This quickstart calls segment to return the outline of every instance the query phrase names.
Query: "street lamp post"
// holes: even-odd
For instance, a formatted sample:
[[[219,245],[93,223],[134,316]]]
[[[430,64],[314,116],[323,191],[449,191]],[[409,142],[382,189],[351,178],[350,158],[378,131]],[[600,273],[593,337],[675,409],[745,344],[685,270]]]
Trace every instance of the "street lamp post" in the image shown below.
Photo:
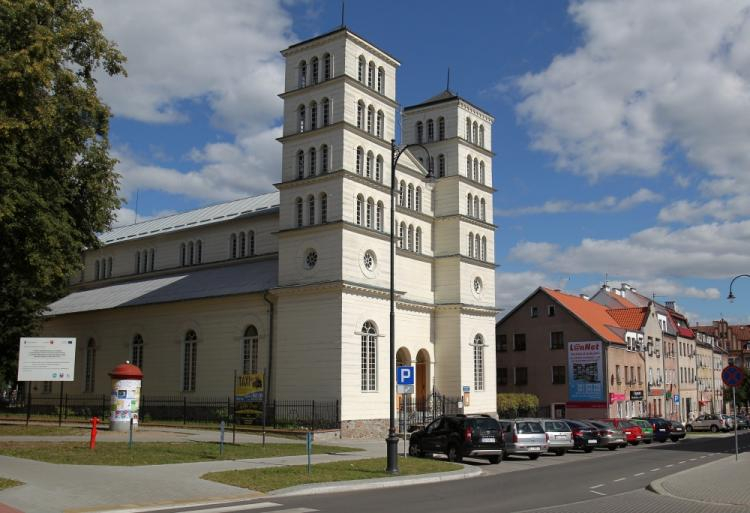
[[[395,200],[396,168],[398,160],[407,148],[418,147],[423,149],[427,155],[428,170],[427,179],[432,177],[431,161],[429,152],[426,147],[418,143],[409,144],[398,147],[392,138],[391,143],[391,178],[390,193],[391,197],[390,208],[390,317],[390,342],[390,355],[389,362],[390,366],[389,379],[390,386],[389,413],[389,428],[386,440],[387,448],[387,463],[386,472],[392,474],[398,474],[398,440],[395,427],[395,362],[396,358],[395,345],[395,294],[394,290],[395,250],[395,234],[396,230],[395,215]]]
[[[735,276],[730,283],[729,292],[727,299],[731,302],[733,302],[736,298],[732,292],[732,288],[734,283],[738,278],[743,277],[750,278],[750,275],[746,274],[742,274]]]

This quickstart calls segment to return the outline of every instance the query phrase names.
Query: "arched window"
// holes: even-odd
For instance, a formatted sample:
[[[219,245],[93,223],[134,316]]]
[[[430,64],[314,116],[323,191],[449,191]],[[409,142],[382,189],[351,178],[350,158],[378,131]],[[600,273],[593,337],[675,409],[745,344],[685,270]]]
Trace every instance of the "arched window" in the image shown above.
[[[303,201],[301,197],[297,197],[295,201],[296,211],[296,227],[303,227]]]
[[[312,101],[309,106],[310,112],[310,129],[313,130],[317,128],[318,127],[317,118],[318,120],[317,113],[318,115],[317,108],[317,103],[314,101]]]
[[[478,196],[474,196],[474,215],[475,219],[480,217],[479,198]]]
[[[438,120],[438,139],[440,140],[444,140],[445,138],[445,118],[441,116]]]
[[[203,241],[199,240],[196,242],[197,262],[198,264],[202,263],[202,242]]]
[[[471,120],[468,116],[466,119],[465,138],[467,141],[471,141]]]
[[[482,198],[480,202],[480,216],[483,221],[487,220],[486,219],[486,202],[484,198]]]
[[[423,141],[423,130],[424,132],[423,123],[420,121],[416,123],[416,142],[418,143],[422,143]]]
[[[472,231],[468,235],[468,256],[473,257],[474,251],[474,236]]]
[[[310,194],[307,199],[308,205],[308,225],[315,225],[315,200],[314,195]]]
[[[99,260],[95,260],[95,275],[94,279],[99,281],[100,277],[100,267],[101,265]],[[137,261],[136,268],[136,272],[139,272],[139,266],[138,262],[140,257],[140,252],[135,253],[138,260]]]
[[[112,265],[113,261],[112,257],[108,257],[107,262],[107,278],[111,278],[112,274]],[[153,261],[152,259],[151,263],[152,271],[153,269]]]
[[[377,90],[380,94],[384,94],[385,80],[385,72],[383,67],[379,67],[378,69],[377,86]]]
[[[418,213],[422,211],[422,191],[421,187],[417,187],[416,189],[415,196],[415,209]]]
[[[133,338],[132,343],[131,359],[131,363],[142,370],[143,368],[143,339],[140,334],[136,334]]]
[[[473,217],[473,197],[471,193],[470,192],[467,196],[467,216],[472,217]]]
[[[479,146],[484,147],[484,127],[485,126],[481,125],[479,127],[479,140],[478,142]]]
[[[359,57],[358,68],[358,81],[362,82],[363,84],[365,81],[366,65],[366,61],[363,55]]]
[[[364,151],[362,147],[358,147],[356,151],[356,172],[359,176],[363,174],[363,168],[362,170],[363,165]]]
[[[472,142],[476,144],[478,141],[478,125],[476,121],[474,123],[473,121],[472,138]]]
[[[311,83],[317,85],[318,81],[319,61],[317,57],[313,57],[311,60]]]
[[[190,265],[194,265],[195,261],[195,251],[194,244],[191,240],[188,244],[188,264]]]
[[[413,184],[409,183],[407,190],[407,208],[411,209],[413,208],[414,188]]]
[[[369,106],[367,112],[367,132],[371,134],[373,133],[374,127],[374,119],[375,113],[374,108],[373,106]]]
[[[376,391],[377,379],[377,370],[376,366],[377,358],[377,331],[373,322],[368,321],[363,324],[361,332],[361,391]]]
[[[301,149],[297,153],[297,178],[299,179],[303,179],[304,177],[304,153]]]
[[[474,181],[479,181],[478,161],[478,159],[474,157],[473,164],[473,177]]]
[[[479,182],[483,184],[485,183],[485,165],[484,161],[481,161],[479,167],[480,172],[479,173]]]
[[[382,110],[378,110],[377,114],[376,135],[381,138],[385,137],[384,136],[384,114]]]
[[[248,255],[251,256],[255,255],[255,234],[253,230],[248,231]]]
[[[148,254],[146,250],[145,249],[142,253],[142,268],[141,272],[144,273],[147,271],[148,267]],[[106,265],[103,266],[106,268]]]
[[[308,176],[313,177],[316,175],[317,158],[316,149],[313,147],[309,149],[308,157],[309,165],[309,172]]]
[[[356,200],[356,225],[362,225],[363,223],[364,198],[363,195],[359,194]]]
[[[325,53],[323,59],[323,80],[329,80],[332,75],[332,65],[331,56],[329,53]]]
[[[402,180],[399,184],[399,206],[405,206],[406,200],[405,195],[406,197],[406,185],[404,181]]]
[[[298,132],[304,132],[306,128],[305,124],[306,122],[306,113],[305,106],[301,104],[298,108]]]
[[[186,246],[183,242],[180,246],[180,265],[185,267],[186,263]]]
[[[409,224],[408,231],[407,246],[408,250],[413,251],[414,249],[414,226]]]
[[[305,87],[307,84],[307,65],[305,60],[300,62],[298,69],[298,87]]]
[[[467,178],[471,179],[472,175],[472,158],[471,156],[467,156],[466,167],[466,174]]]
[[[357,105],[357,128],[362,129],[364,128],[364,123],[365,107],[364,102],[360,100]]]
[[[398,246],[401,250],[405,248],[406,240],[406,226],[404,222],[401,222],[399,228],[399,239]]]
[[[330,123],[330,101],[328,98],[324,98],[321,102],[322,126],[328,126]]]
[[[379,182],[382,182],[383,176],[383,158],[379,154],[376,160],[375,175],[375,180]]]
[[[477,259],[481,258],[480,257],[481,242],[480,235],[476,233],[475,238],[475,253],[473,256]]]
[[[185,335],[183,343],[183,391],[196,391],[197,354],[197,333],[193,330],[188,330]]]
[[[246,236],[244,232],[240,232],[239,237],[239,254],[240,258],[245,256],[246,248]]]
[[[380,201],[378,201],[376,209],[376,230],[383,232],[383,224],[384,204]]]
[[[446,174],[445,157],[443,154],[440,154],[438,158],[438,177],[445,177]]]
[[[96,344],[94,338],[89,338],[86,348],[86,354],[84,378],[84,392],[93,392],[95,387],[95,374],[96,352]]]
[[[427,142],[433,142],[434,140],[434,123],[432,119],[427,120]]]
[[[435,167],[434,166],[434,157],[431,156],[429,157],[428,174],[432,175],[434,172]]]
[[[327,145],[321,145],[321,173],[327,173],[329,169],[329,154]]]
[[[369,229],[373,227],[374,213],[374,201],[372,198],[368,198],[367,202],[366,219],[366,225]]]
[[[373,168],[373,164],[374,156],[372,152],[368,150],[366,161],[366,170],[365,174],[367,178],[372,178]]]
[[[243,374],[253,374],[258,373],[258,355],[259,343],[258,332],[254,325],[249,325],[245,331],[242,340],[242,364]]]
[[[422,252],[422,231],[420,227],[416,227],[415,240],[415,252],[421,254]]]
[[[323,224],[327,223],[327,194],[325,193],[321,193],[320,198],[321,221],[322,225]]]
[[[474,339],[473,347],[474,359],[474,391],[484,391],[484,343],[482,335],[477,334]]]
[[[375,87],[375,63],[371,60],[368,66],[368,78],[367,83],[368,87],[373,88]]]
[[[486,261],[487,259],[487,239],[484,235],[482,238],[481,256],[481,260]]]
[[[136,251],[135,256],[135,273],[140,273],[141,265],[141,255],[140,251]],[[99,261],[95,261],[96,276],[97,274],[96,279],[99,279],[98,275],[99,273]]]
[[[155,267],[155,249],[152,248],[150,251],[150,268],[149,270],[153,272]],[[110,264],[110,272],[111,270],[111,262]]]

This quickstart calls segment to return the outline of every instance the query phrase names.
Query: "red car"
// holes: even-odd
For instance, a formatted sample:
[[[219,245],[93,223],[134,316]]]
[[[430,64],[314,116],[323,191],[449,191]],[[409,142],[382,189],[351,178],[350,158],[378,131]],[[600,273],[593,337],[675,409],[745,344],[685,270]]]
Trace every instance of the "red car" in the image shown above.
[[[603,420],[613,425],[624,433],[627,442],[634,446],[639,444],[643,439],[642,429],[640,427],[626,419],[615,418],[603,419]],[[623,445],[624,448],[627,445]]]

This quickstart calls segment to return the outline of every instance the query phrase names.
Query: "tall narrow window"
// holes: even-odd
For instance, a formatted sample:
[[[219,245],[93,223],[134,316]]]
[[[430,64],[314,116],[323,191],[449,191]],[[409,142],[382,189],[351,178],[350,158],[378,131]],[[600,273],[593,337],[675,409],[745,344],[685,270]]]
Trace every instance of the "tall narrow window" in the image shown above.
[[[383,67],[379,67],[378,69],[377,86],[377,90],[380,94],[384,94],[385,80],[385,72]]]
[[[473,257],[474,253],[474,236],[472,231],[468,235],[468,255],[469,257]]]
[[[472,177],[472,161],[473,163],[471,156],[467,156],[466,169],[466,174],[467,178],[471,179]]]
[[[183,391],[195,391],[196,389],[197,352],[197,333],[193,330],[188,330],[185,335],[183,343]]]
[[[310,114],[310,129],[313,130],[318,127],[318,114],[317,103],[314,101],[309,104]]]
[[[319,61],[317,57],[313,57],[311,60],[311,83],[317,85],[318,81]]]
[[[484,125],[480,125],[479,130],[479,140],[478,142],[479,146],[484,147]]]
[[[465,138],[467,141],[471,141],[471,121],[469,117],[466,118]]]
[[[298,132],[304,132],[306,128],[305,126],[306,120],[306,110],[304,105],[300,105],[298,108]]]
[[[482,162],[480,162],[479,177],[479,182],[483,184],[485,183],[485,164],[482,160]]]
[[[140,251],[136,251],[135,256],[135,273],[140,273],[141,271],[141,253]],[[96,270],[97,278],[98,280],[99,267],[99,263],[100,262],[96,261]]]
[[[416,189],[415,196],[415,209],[418,213],[422,211],[422,191],[421,187],[417,187]]]
[[[148,253],[145,249],[142,253],[142,272],[144,273],[147,271],[148,267]]]
[[[382,182],[383,174],[383,158],[379,154],[376,160],[375,175],[375,180],[378,182]]]
[[[143,368],[143,339],[140,334],[136,334],[133,339],[132,344],[131,359],[131,363],[142,370]]]
[[[377,330],[372,322],[368,321],[363,324],[361,332],[361,391],[376,391],[376,366],[377,344]]]
[[[323,59],[323,80],[329,80],[332,75],[332,67],[331,56],[329,53],[325,53]]]
[[[422,143],[423,141],[423,130],[424,132],[423,123],[420,121],[416,123],[416,142],[418,143]]]
[[[316,175],[317,157],[316,153],[316,149],[313,147],[309,149],[308,157],[309,163],[309,174],[308,176],[312,177]]]
[[[328,98],[324,98],[321,103],[321,108],[322,126],[328,126],[330,123],[330,101]]]
[[[473,177],[474,181],[479,181],[478,161],[478,159],[474,157],[473,164]]]
[[[472,217],[473,217],[473,197],[471,193],[469,193],[467,197],[467,216]]]
[[[413,208],[414,188],[413,184],[409,183],[407,190],[407,208],[411,209]]]
[[[475,238],[475,251],[474,258],[478,259],[480,258],[481,242],[480,235],[476,233]]]
[[[367,110],[367,125],[366,129],[368,133],[372,134],[374,129],[374,120],[375,112],[373,106],[369,106]]]
[[[155,249],[152,248],[150,251],[150,268],[149,270],[153,272],[155,267]]]
[[[364,152],[362,147],[358,147],[356,151],[356,172],[359,176],[363,174],[363,164]]]
[[[359,57],[358,68],[358,81],[364,83],[365,81],[366,65],[366,61],[363,55]]]
[[[445,118],[441,116],[438,120],[438,139],[440,140],[444,140],[445,138]]]
[[[308,225],[315,225],[315,199],[313,194],[309,195],[307,200],[308,202]]]
[[[327,145],[323,145],[321,148],[321,173],[327,173],[329,169],[329,154]]]
[[[255,255],[255,232],[252,230],[248,232],[248,255],[251,256]]]
[[[480,216],[481,220],[485,221],[486,219],[486,202],[484,198],[482,198],[480,202]]]
[[[384,209],[384,205],[380,200],[377,204],[376,213],[376,228],[377,230],[382,232],[383,230],[383,221]]]
[[[188,253],[189,257],[188,261],[189,265],[194,265],[195,261],[195,251],[194,244],[191,240],[188,244]]]
[[[186,246],[183,242],[180,246],[180,265],[185,267],[186,263]]]
[[[472,136],[472,142],[476,144],[478,141],[478,125],[476,121],[473,123]]]
[[[382,110],[377,111],[377,117],[376,134],[378,137],[383,138],[384,136],[384,114]]]
[[[414,227],[413,225],[409,225],[408,230],[407,247],[409,251],[413,251],[414,249]]]
[[[420,227],[416,227],[415,238],[415,252],[421,254],[422,252],[422,231]]]
[[[486,236],[483,236],[481,240],[481,260],[486,261],[487,261],[487,240]]]
[[[113,261],[112,257],[108,257],[107,262],[107,278],[111,278],[112,274],[112,265]],[[153,268],[153,261],[151,261],[151,265]]]
[[[99,260],[95,260],[95,275],[94,279],[99,281],[100,277],[100,269],[101,265]],[[137,261],[136,268],[136,272],[139,272],[139,264],[140,252],[135,253],[138,260]]]
[[[298,70],[298,87],[305,87],[307,84],[307,65],[305,60],[300,62]]]
[[[479,200],[478,196],[475,196],[474,199],[474,217],[479,218],[480,214],[479,204]]]
[[[368,69],[368,78],[367,83],[368,87],[373,88],[375,88],[375,65],[373,61],[372,60],[369,64]]]
[[[372,152],[368,150],[366,161],[366,171],[365,176],[368,178],[372,179],[373,175],[372,176],[373,170],[374,156]]]
[[[242,340],[242,364],[243,374],[253,374],[258,373],[258,357],[259,341],[258,332],[255,326],[249,325],[245,331]]]
[[[366,219],[366,225],[369,229],[373,227],[374,215],[374,201],[372,198],[368,198],[367,202]]]
[[[327,194],[325,193],[321,193],[320,198],[321,221],[322,225],[323,224],[327,223]]]
[[[446,176],[446,172],[445,157],[443,154],[440,154],[438,158],[438,177],[444,177]]]
[[[434,123],[432,119],[427,120],[427,142],[433,142],[434,140]]]
[[[364,128],[364,123],[365,107],[363,102],[359,101],[357,105],[357,128],[362,129]]]
[[[197,254],[197,263],[200,264],[202,263],[202,241],[198,240],[196,244]]]
[[[406,193],[406,185],[404,181],[402,180],[399,185],[399,206],[405,206],[406,198],[405,199]]]
[[[230,237],[230,256],[232,259],[237,258],[238,251],[237,250],[237,235],[233,233]]]
[[[95,340],[92,338],[87,342],[84,378],[84,392],[93,392],[95,387],[95,371],[96,349],[96,345]]]
[[[475,391],[484,391],[484,343],[482,335],[477,334],[474,339],[473,347],[474,351],[474,387]]]
[[[363,222],[364,197],[361,194],[357,196],[356,203],[356,224],[362,226]]]
[[[303,226],[304,221],[303,214],[303,201],[301,197],[297,197],[295,201],[296,213],[296,225],[298,228]]]
[[[245,256],[246,246],[246,236],[244,232],[240,232],[239,237],[239,254],[240,258]]]
[[[406,227],[405,223],[401,222],[399,226],[399,237],[398,246],[401,250],[405,248],[406,240]]]
[[[301,149],[297,153],[297,178],[299,179],[303,179],[305,170],[304,167],[304,153]]]

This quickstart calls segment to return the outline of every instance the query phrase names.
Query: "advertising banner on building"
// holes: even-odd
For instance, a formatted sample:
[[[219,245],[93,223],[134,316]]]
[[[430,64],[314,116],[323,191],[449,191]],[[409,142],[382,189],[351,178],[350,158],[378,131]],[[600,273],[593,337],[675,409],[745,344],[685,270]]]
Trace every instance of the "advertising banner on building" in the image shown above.
[[[591,341],[587,342],[568,342],[568,369],[569,383],[568,388],[568,403],[600,403],[605,401],[605,393],[603,363],[603,343],[599,341]]]

